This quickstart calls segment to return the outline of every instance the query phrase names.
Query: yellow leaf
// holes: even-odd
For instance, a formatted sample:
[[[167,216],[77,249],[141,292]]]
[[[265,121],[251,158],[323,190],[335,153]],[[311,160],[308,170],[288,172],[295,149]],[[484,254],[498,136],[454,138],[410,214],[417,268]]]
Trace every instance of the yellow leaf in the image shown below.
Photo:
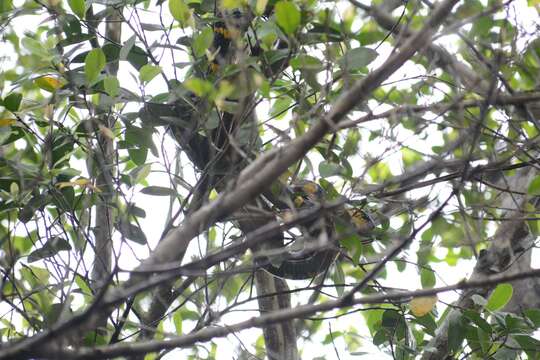
[[[18,193],[19,195],[19,187],[17,183],[16,182],[12,182],[10,185],[10,192],[13,196],[17,196]]]
[[[425,315],[431,311],[437,302],[438,300],[437,296],[431,296],[427,297],[420,297],[414,298],[409,302],[411,312],[417,317],[421,317]]]
[[[44,90],[51,92],[53,92],[63,86],[63,82],[58,79],[58,78],[50,76],[42,76],[44,77],[36,78],[34,81],[37,86]]]
[[[59,182],[55,185],[60,189],[67,187],[71,187],[69,186],[73,187],[75,184],[72,182]]]
[[[263,14],[266,8],[268,1],[269,0],[257,0],[256,3],[255,9],[255,13],[259,16]]]
[[[114,140],[115,136],[112,130],[100,124],[99,127],[100,133],[105,137],[111,140]]]
[[[16,123],[16,119],[4,118],[6,119],[0,119],[0,127],[10,126]]]
[[[101,192],[101,190],[93,185],[89,179],[84,178],[80,178],[69,182],[60,182],[55,185],[60,189],[64,188],[65,187],[73,187],[77,186],[82,187],[89,188],[96,192]]]
[[[224,9],[232,9],[239,8],[243,7],[246,3],[246,1],[244,0],[222,0],[221,4]]]
[[[88,185],[90,182],[91,181],[85,178],[80,178],[72,182],[76,185],[83,186],[84,186]]]

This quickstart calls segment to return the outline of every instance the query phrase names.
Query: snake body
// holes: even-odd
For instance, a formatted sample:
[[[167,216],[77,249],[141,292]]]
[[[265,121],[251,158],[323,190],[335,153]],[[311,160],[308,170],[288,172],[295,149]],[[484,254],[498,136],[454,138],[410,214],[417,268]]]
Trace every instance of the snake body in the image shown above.
[[[358,233],[364,235],[374,227],[373,222],[363,210],[354,209],[354,215],[350,212],[346,215],[346,211],[339,211],[333,214],[322,215],[317,219],[307,220],[299,224],[306,249],[297,251],[291,250],[286,246],[283,232],[276,232],[267,244],[253,249],[256,255],[255,263],[274,275],[282,278],[298,280],[311,278],[327,270],[330,265],[335,261],[339,253],[339,245],[335,236],[333,216],[341,216],[349,216],[351,225],[355,228]],[[299,211],[311,208],[324,200],[324,192],[319,185],[311,181],[302,180],[288,186],[279,183],[289,201],[275,201],[272,205],[275,210],[258,202],[253,201],[251,205],[270,215],[264,216],[255,216],[248,210],[241,211],[238,222],[241,231],[246,234],[255,230],[269,222],[279,220],[277,213],[285,214],[291,211]],[[199,170],[203,171],[212,158],[208,149],[212,146],[208,138],[194,131],[190,131],[184,127],[170,126],[172,134],[191,160]],[[147,103],[140,113],[141,118],[160,120],[165,123],[170,123],[175,117],[182,118],[192,105],[177,101],[174,105],[151,103]],[[219,177],[214,177],[214,182],[224,179]],[[321,240],[328,239],[325,244]]]
[[[188,91],[175,98],[170,104],[146,103],[140,112],[140,118],[145,122],[151,121],[156,125],[167,125],[173,136],[199,171],[206,173],[208,164],[214,163],[214,174],[208,182],[208,187],[220,191],[227,172],[218,169],[230,169],[243,164],[238,164],[240,156],[234,156],[234,150],[228,143],[228,137],[233,136],[238,127],[234,122],[238,114],[222,113],[220,127],[205,135],[201,133],[200,125],[204,122],[205,111],[200,109],[209,108],[206,102]],[[305,220],[299,224],[306,249],[295,251],[286,246],[283,231],[276,232],[266,244],[261,244],[252,249],[255,254],[255,263],[275,276],[288,279],[306,279],[311,278],[325,271],[336,259],[339,253],[339,248],[334,231],[333,217],[323,213],[317,220]],[[303,180],[289,185],[277,184],[289,201],[278,201],[271,205],[274,209],[253,200],[252,205],[271,215],[264,217],[253,217],[249,211],[244,211],[237,222],[241,231],[246,234],[268,223],[279,219],[275,212],[297,211],[309,208],[324,200],[324,192],[317,183]],[[222,65],[230,63],[234,49],[231,31],[243,31],[246,27],[246,21],[242,21],[241,13],[233,10],[226,18],[220,13],[221,19],[213,25],[214,35],[214,49],[216,56],[209,64],[209,72],[216,73]],[[216,148],[221,152],[216,163]]]
[[[336,216],[348,216],[352,219],[351,210],[354,210],[354,221],[349,221],[358,234],[365,235],[373,229],[374,225],[373,221],[366,212],[357,208],[346,211],[344,208],[332,213],[321,212],[315,219],[304,220],[298,224],[302,234],[296,240],[301,237],[304,244],[304,249],[297,251],[288,249],[285,245],[282,233],[275,235],[274,241],[269,242],[271,249],[280,254],[277,261],[268,256],[255,257],[257,262],[273,275],[283,278],[296,280],[312,278],[326,271],[329,267],[338,257],[340,251],[339,244],[334,228],[334,220]],[[287,192],[292,201],[296,211],[307,210],[324,202],[324,191],[317,183],[307,180],[299,180],[286,187]],[[291,209],[284,209],[281,202],[281,211],[287,214]]]

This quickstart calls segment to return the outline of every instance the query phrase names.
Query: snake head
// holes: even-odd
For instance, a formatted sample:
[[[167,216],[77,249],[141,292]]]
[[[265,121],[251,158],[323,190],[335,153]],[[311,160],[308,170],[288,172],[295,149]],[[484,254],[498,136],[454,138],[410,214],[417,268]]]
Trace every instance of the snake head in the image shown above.
[[[229,7],[222,4],[219,14],[226,24],[229,31],[231,31],[231,38],[239,35],[244,33],[252,22],[254,15],[248,6],[239,6]]]

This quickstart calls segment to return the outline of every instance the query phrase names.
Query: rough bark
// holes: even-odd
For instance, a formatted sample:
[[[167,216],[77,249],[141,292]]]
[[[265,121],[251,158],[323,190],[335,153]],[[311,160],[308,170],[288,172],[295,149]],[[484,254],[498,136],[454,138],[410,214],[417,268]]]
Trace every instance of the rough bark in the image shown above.
[[[523,246],[532,238],[523,219],[524,207],[528,200],[526,195],[529,184],[536,175],[534,169],[527,168],[520,171],[505,182],[508,191],[504,194],[501,203],[501,208],[509,209],[504,216],[505,220],[499,226],[486,251],[482,252],[469,280],[480,281],[494,274],[502,274],[509,275],[531,271],[530,260],[531,247]],[[437,330],[436,334],[430,341],[421,357],[422,360],[432,360],[445,359],[452,355],[449,346],[449,329],[451,322],[460,317],[461,310],[474,307],[472,296],[476,294],[487,298],[493,287],[487,285],[486,287],[464,291],[447,317]],[[516,289],[513,299],[507,306],[506,311],[519,311],[525,306],[538,306],[538,290],[540,286],[540,279],[528,279],[511,282]]]
[[[115,149],[113,139],[108,136],[106,131],[100,131],[95,152],[95,156],[98,169],[96,184],[101,190],[100,200],[95,209],[95,228],[94,232],[95,238],[95,254],[92,275],[95,290],[99,291],[101,287],[105,285],[110,276],[112,269],[112,251],[113,247],[112,238],[114,219],[113,210],[113,204],[115,196],[115,190],[113,182],[113,178],[115,162]],[[110,42],[119,44],[121,39],[121,28],[122,24],[121,15],[121,9],[115,9],[109,6],[110,13],[106,19],[106,28],[105,37]],[[108,129],[112,129],[115,123],[115,119],[110,111],[99,116],[100,126]],[[116,76],[118,69],[118,61],[107,64],[107,71],[109,75]]]
[[[291,320],[263,327],[263,333],[265,341],[266,350],[266,354],[269,360],[298,360],[297,337],[292,318]],[[282,309],[287,309],[291,307],[289,289],[285,280],[275,277],[263,270],[259,270],[255,272],[255,280],[258,298],[259,311],[263,314]]]

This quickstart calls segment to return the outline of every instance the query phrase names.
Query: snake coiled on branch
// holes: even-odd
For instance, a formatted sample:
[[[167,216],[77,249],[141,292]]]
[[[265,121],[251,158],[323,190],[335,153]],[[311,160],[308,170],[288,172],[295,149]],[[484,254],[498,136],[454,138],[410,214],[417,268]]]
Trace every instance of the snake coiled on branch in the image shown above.
[[[324,201],[324,191],[319,185],[311,181],[301,180],[289,185],[284,185],[278,181],[274,184],[281,196],[276,196],[269,190],[264,192],[263,198],[251,202],[250,206],[234,214],[242,232],[249,233],[268,223],[288,216],[293,213],[319,206],[321,210],[318,215],[299,222],[300,235],[296,235],[296,240],[302,239],[304,248],[292,250],[285,245],[285,236],[281,231],[274,234],[268,243],[254,248],[256,264],[276,276],[289,279],[304,279],[311,278],[325,271],[336,259],[339,253],[339,243],[333,226],[336,216],[347,219],[357,233],[365,238],[374,227],[374,223],[366,211],[355,208],[342,208],[329,214],[325,213],[320,206]],[[212,160],[208,149],[213,146],[207,137],[183,127],[171,127],[171,132],[182,148],[193,162],[199,171],[203,172]],[[163,123],[170,123],[175,118],[182,118],[193,104],[182,104],[177,101],[174,105],[147,103],[141,111],[141,118],[161,119]],[[223,189],[223,176],[213,176],[211,186]],[[223,156],[221,167],[233,166],[230,164],[222,164],[228,160]],[[254,207],[260,211],[250,211]]]
[[[207,99],[199,97],[181,86],[177,86],[168,104],[147,102],[140,112],[140,117],[144,122],[167,126],[173,136],[199,172],[207,177],[204,181],[208,189],[225,190],[224,180],[227,176],[246,165],[258,149],[257,124],[251,106],[255,95],[248,93],[234,99],[238,105],[235,113],[220,110]],[[292,247],[285,245],[285,232],[279,231],[272,235],[270,241],[252,248],[256,265],[279,277],[289,279],[308,279],[326,271],[338,256],[340,251],[334,224],[335,216],[352,215],[343,208],[335,213],[330,214],[321,209],[315,216],[302,220],[297,224],[296,235],[292,236]],[[234,215],[241,231],[246,234],[255,230],[268,223],[321,205],[324,201],[324,190],[313,181],[300,180],[288,185],[276,181],[272,190],[265,191],[263,196],[251,202],[250,207],[258,210],[243,209]],[[235,53],[239,51],[240,38],[250,22],[251,14],[243,10],[231,9],[227,11],[216,11],[216,21],[211,25],[214,33],[212,55],[208,60],[206,77],[217,77],[221,68],[234,63]],[[360,211],[353,222],[357,233],[366,235],[373,227],[373,223],[367,213]],[[239,148],[238,144],[232,144],[239,130],[248,126],[254,129],[252,138]],[[203,128],[211,112],[218,116],[218,126],[210,130]]]

